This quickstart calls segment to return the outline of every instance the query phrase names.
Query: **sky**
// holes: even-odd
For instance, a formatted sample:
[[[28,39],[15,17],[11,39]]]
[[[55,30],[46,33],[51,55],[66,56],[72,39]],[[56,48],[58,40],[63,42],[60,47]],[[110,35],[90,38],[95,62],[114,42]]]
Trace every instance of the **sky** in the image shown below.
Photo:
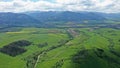
[[[71,11],[76,12],[83,11],[94,12],[98,12],[113,13],[120,13],[120,0],[0,0],[0,12],[20,12],[35,11]]]

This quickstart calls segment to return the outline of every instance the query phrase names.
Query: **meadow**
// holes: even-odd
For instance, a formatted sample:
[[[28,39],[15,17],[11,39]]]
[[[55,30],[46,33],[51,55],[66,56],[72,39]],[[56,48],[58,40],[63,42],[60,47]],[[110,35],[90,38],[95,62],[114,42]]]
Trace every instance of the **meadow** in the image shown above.
[[[120,68],[120,31],[119,29],[109,28],[85,28],[45,28],[27,27],[13,27],[15,28],[1,30],[0,33],[0,48],[2,48],[7,45],[15,41],[24,40],[30,41],[32,43],[28,46],[26,46],[23,48],[27,50],[27,51],[16,56],[14,56],[14,57],[4,53],[0,52],[0,68]]]

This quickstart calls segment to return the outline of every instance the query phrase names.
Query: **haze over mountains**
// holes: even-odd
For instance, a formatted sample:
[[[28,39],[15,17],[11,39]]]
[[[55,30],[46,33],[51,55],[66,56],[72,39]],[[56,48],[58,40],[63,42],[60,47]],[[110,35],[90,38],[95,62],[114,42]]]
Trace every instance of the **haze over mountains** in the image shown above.
[[[51,23],[54,22],[72,22],[81,23],[85,23],[86,20],[88,23],[94,23],[92,22],[97,23],[107,23],[104,21],[109,21],[107,20],[114,21],[120,21],[120,14],[118,13],[113,14],[115,13],[108,14],[106,13],[90,12],[68,12],[70,11],[59,12],[55,11],[43,12],[35,11],[37,12],[32,12],[16,13],[6,12],[0,13],[0,22],[1,26],[40,26],[47,22]]]
[[[14,26],[18,26],[21,25],[19,26],[25,25],[23,26],[30,25],[31,25],[39,23],[37,20],[32,17],[29,16],[25,14],[19,13],[0,13],[0,24],[3,25]]]

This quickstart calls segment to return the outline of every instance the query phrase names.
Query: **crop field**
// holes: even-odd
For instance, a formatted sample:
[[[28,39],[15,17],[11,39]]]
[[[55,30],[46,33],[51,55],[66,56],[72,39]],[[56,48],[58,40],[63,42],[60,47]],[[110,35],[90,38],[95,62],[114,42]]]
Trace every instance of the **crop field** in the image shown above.
[[[15,27],[8,29],[8,28],[0,30],[0,68],[120,68],[120,31],[119,29],[107,28],[65,28],[45,28],[27,27]]]

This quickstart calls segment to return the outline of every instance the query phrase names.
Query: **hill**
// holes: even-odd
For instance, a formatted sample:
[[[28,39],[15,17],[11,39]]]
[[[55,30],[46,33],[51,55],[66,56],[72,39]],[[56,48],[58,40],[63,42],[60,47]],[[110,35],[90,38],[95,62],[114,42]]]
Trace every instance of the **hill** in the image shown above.
[[[59,24],[64,25],[68,23],[68,22],[72,22],[72,24],[87,24],[91,25],[96,24],[104,24],[114,22],[119,22],[120,20],[120,16],[119,16],[120,14],[119,13],[117,14],[118,13],[114,14],[115,13],[109,14],[105,13],[89,12],[71,12],[67,11],[61,12],[55,11],[41,12],[37,11],[39,12],[35,11],[37,12],[32,12],[16,13],[9,13],[11,12],[5,13],[0,13],[0,21],[1,27],[6,26],[30,26],[45,27],[52,27],[56,26],[56,21],[58,25]]]
[[[63,12],[50,11],[48,12],[31,12],[25,13],[28,15],[35,18],[36,19],[43,22],[59,21],[68,22],[79,22],[87,20],[95,20],[99,21],[102,20],[106,20],[104,17],[98,14],[96,14],[92,12],[71,12],[67,11]]]
[[[0,24],[3,26],[31,26],[36,25],[41,23],[37,20],[25,14],[19,13],[12,13],[8,12],[10,13],[0,13]]]

